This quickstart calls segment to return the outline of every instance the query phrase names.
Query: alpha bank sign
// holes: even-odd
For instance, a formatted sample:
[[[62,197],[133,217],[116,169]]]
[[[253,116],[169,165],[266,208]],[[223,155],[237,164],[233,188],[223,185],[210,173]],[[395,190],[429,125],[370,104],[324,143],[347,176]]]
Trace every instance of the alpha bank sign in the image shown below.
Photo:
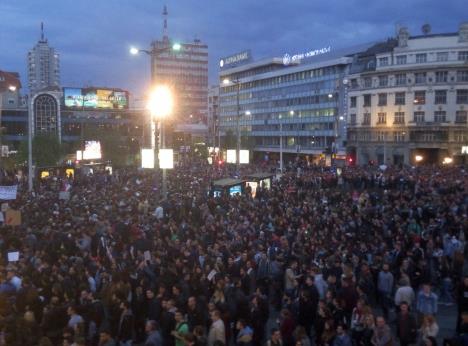
[[[312,50],[304,53],[296,54],[291,56],[290,54],[286,53],[283,57],[283,63],[284,65],[288,65],[292,63],[297,63],[304,59],[309,58],[328,53],[331,51],[331,46],[330,46],[319,49]]]
[[[245,63],[249,62],[251,59],[251,52],[252,51],[248,50],[220,59],[219,64],[220,68],[224,68],[231,67],[231,66]]]

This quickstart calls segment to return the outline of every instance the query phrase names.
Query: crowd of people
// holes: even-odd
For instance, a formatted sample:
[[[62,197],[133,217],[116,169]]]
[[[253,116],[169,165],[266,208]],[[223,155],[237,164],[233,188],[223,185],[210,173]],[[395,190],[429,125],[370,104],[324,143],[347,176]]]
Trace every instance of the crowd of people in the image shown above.
[[[37,182],[33,195],[20,188],[16,201],[8,201],[8,207],[22,212],[22,226],[0,226],[0,345],[129,345],[172,346],[195,345],[342,346],[439,345],[438,309],[443,305],[457,306],[457,320],[447,344],[468,345],[468,272],[465,268],[468,202],[468,173],[461,167],[389,167],[383,171],[377,167],[346,167],[339,169],[310,166],[300,162],[290,164],[282,176],[274,179],[270,189],[259,186],[254,197],[250,194],[214,197],[210,193],[211,180],[231,175],[271,169],[260,165],[244,167],[242,172],[233,173],[226,167],[194,162],[177,168],[169,174],[169,192],[166,199],[159,199],[159,179],[151,172],[127,168],[85,176],[57,177]],[[3,174],[3,183],[18,184],[16,176]],[[7,253],[19,252],[19,261],[8,261]],[[70,194],[65,199],[58,199],[64,185]]]

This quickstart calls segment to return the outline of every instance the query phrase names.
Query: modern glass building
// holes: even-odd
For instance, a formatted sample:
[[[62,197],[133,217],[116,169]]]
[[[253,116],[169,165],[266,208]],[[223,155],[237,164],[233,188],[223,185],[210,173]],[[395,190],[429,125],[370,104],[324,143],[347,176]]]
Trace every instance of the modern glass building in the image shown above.
[[[219,104],[220,134],[229,146],[230,137],[236,138],[238,119],[243,149],[251,149],[256,156],[268,155],[277,158],[282,142],[282,149],[285,155],[306,155],[312,160],[323,158],[323,153],[340,155],[344,155],[346,142],[347,94],[347,76],[349,67],[352,61],[352,55],[362,50],[362,46],[334,52],[329,48],[291,56],[287,54],[282,58],[271,58],[252,62],[248,56],[242,64],[242,54],[220,60],[220,89]]]

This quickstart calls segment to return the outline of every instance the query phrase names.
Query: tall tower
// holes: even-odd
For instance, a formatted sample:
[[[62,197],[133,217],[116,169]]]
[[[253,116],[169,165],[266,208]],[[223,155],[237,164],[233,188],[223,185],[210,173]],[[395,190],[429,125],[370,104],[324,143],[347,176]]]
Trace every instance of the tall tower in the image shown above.
[[[55,49],[49,46],[44,34],[44,24],[41,22],[40,38],[36,45],[28,52],[27,63],[28,61],[28,82],[29,90],[31,94],[35,93],[40,90],[49,87],[54,87],[58,88],[60,84],[60,70],[59,55],[55,50]]]

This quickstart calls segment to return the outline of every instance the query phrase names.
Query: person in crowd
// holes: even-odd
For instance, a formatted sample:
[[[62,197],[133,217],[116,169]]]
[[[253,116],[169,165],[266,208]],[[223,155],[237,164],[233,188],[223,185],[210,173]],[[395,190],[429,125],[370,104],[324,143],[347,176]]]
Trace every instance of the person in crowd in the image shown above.
[[[434,316],[430,315],[424,315],[420,330],[421,337],[423,340],[432,337],[436,338],[438,335],[439,331],[439,327],[436,320]]]
[[[34,194],[29,194],[24,181],[11,172],[0,175],[1,184],[18,184],[18,195],[7,205],[22,212],[22,225],[14,228],[3,223],[0,227],[0,249],[2,253],[19,252],[19,261],[9,262],[2,255],[0,262],[0,336],[8,345],[25,344],[22,330],[29,330],[36,344],[43,335],[54,345],[69,344],[84,339],[86,344],[94,346],[112,341],[170,346],[188,342],[196,345],[235,344],[239,334],[252,334],[251,345],[264,345],[267,340],[276,344],[307,344],[305,337],[298,340],[296,329],[314,338],[319,346],[345,340],[339,326],[359,345],[383,345],[397,340],[398,320],[394,320],[393,307],[407,302],[422,320],[425,315],[436,316],[438,299],[426,282],[431,284],[445,302],[455,296],[458,310],[457,337],[463,337],[466,324],[463,317],[468,307],[468,279],[463,276],[463,262],[468,210],[466,199],[468,171],[456,165],[442,167],[387,167],[384,171],[376,166],[343,168],[339,178],[335,169],[318,166],[299,159],[287,164],[282,176],[258,187],[255,196],[246,194],[215,197],[210,192],[212,180],[275,170],[274,164],[244,165],[236,173],[227,165],[209,165],[194,156],[190,164],[182,162],[167,174],[168,193],[165,199],[153,198],[158,194],[157,173],[128,167],[115,169],[112,173],[96,171],[92,174],[63,175],[35,181]],[[266,331],[277,311],[288,311],[280,316],[280,336],[269,339]],[[379,317],[375,327],[371,307],[378,301],[392,328]],[[186,322],[189,332],[178,339],[174,333],[181,320]],[[59,200],[60,188],[69,185],[70,199]],[[236,329],[237,321],[241,321],[242,329]],[[101,338],[101,330],[110,332]],[[400,319],[408,318],[403,310]]]
[[[397,328],[397,336],[400,341],[400,346],[407,346],[416,342],[418,330],[418,327],[416,319],[409,311],[409,306],[407,302],[403,302],[399,305],[400,310],[397,316],[396,322]]]
[[[252,345],[253,335],[253,331],[251,327],[247,325],[247,322],[243,319],[239,319],[236,323],[236,328],[238,332],[236,337],[236,341],[235,342],[236,346],[250,346]]]
[[[279,330],[275,328],[271,330],[271,336],[269,340],[267,341],[265,345],[268,346],[283,346],[283,344],[280,330]]]

